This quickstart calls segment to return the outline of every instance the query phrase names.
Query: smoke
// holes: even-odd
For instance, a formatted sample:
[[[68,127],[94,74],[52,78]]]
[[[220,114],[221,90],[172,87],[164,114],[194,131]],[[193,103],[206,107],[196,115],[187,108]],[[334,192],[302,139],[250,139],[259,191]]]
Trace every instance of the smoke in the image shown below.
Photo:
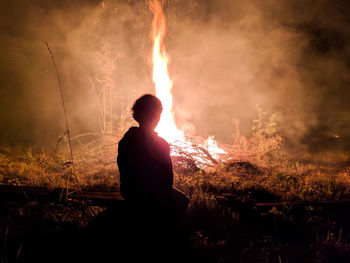
[[[2,17],[1,26],[2,30],[1,43],[2,53],[1,82],[1,138],[3,142],[54,145],[58,138],[65,131],[63,110],[54,67],[51,58],[45,45],[46,40],[49,43],[54,54],[63,85],[64,96],[71,133],[75,135],[86,132],[100,132],[101,128],[99,121],[100,113],[98,104],[101,94],[97,92],[104,85],[113,85],[113,94],[109,94],[108,99],[113,100],[113,110],[116,114],[124,107],[121,103],[130,104],[129,97],[133,98],[143,92],[150,92],[152,88],[151,76],[147,59],[151,45],[148,40],[148,32],[144,28],[152,16],[141,6],[135,7],[123,1],[109,3],[80,1],[61,1],[55,4],[48,1],[39,1],[29,2],[20,0],[1,3]]]
[[[171,58],[169,69],[173,81],[174,107],[177,125],[206,138],[210,134],[229,143],[233,131],[232,118],[240,120],[242,133],[249,135],[253,119],[257,117],[253,107],[258,104],[269,113],[278,113],[278,130],[290,146],[306,145],[314,149],[336,143],[343,148],[350,148],[349,99],[350,63],[348,7],[344,1],[251,1],[208,0],[204,1],[167,0],[162,2],[167,20],[168,29],[166,39],[167,50]],[[49,43],[54,54],[62,80],[69,122],[73,135],[89,132],[101,132],[101,124],[97,91],[103,87],[114,86],[108,97],[114,104],[108,110],[114,113],[116,123],[120,113],[131,106],[133,101],[142,94],[153,92],[150,58],[152,45],[149,34],[152,15],[148,8],[148,1],[63,1],[55,2],[42,0],[30,1],[1,1],[1,34],[0,93],[0,141],[8,143],[54,145],[59,135],[64,132],[64,119],[57,82],[51,59],[45,47],[45,40]],[[335,134],[340,136],[335,143]]]
[[[307,128],[304,120],[314,119],[303,98],[303,85],[296,68],[304,42],[303,37],[296,32],[281,27],[279,23],[271,20],[265,16],[261,7],[251,2],[237,3],[224,2],[198,11],[196,20],[187,21],[179,18],[181,31],[176,32],[178,42],[171,48],[170,53],[174,54],[172,66],[178,69],[176,73],[180,76],[177,84],[179,96],[185,105],[181,108],[189,111],[183,114],[189,117],[189,122],[195,122],[200,131],[229,138],[232,131],[232,117],[241,121],[242,129],[246,134],[251,128],[251,121],[255,118],[254,105],[260,105],[271,113],[278,112],[282,114],[283,126],[289,125],[284,131],[284,135],[289,137],[296,136],[300,138]]]

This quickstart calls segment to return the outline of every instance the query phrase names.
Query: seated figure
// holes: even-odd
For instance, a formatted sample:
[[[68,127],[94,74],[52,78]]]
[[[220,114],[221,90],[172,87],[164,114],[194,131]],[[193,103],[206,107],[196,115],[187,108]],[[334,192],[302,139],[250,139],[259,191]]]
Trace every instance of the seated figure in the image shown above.
[[[120,174],[120,190],[123,197],[132,203],[149,207],[166,208],[170,208],[175,211],[183,211],[187,208],[188,200],[185,194],[180,191],[173,188],[173,175],[172,164],[170,156],[170,148],[167,142],[157,134],[154,130],[159,122],[162,110],[162,104],[158,98],[149,94],[145,94],[136,100],[132,108],[133,117],[138,123],[140,127],[131,127],[119,142],[117,162]]]

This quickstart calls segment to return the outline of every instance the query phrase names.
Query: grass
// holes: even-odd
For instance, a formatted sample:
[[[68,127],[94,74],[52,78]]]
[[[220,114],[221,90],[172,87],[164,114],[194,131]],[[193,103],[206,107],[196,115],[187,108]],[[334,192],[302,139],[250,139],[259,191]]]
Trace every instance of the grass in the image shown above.
[[[273,207],[263,212],[240,211],[222,201],[227,194],[239,201],[253,201],[258,202],[308,200],[340,200],[349,198],[350,188],[349,167],[341,164],[335,165],[288,161],[286,158],[264,157],[241,163],[229,161],[210,168],[197,170],[192,167],[184,167],[183,163],[174,163],[174,186],[186,192],[191,199],[186,224],[191,233],[189,244],[192,260],[198,260],[202,262],[222,262],[307,262],[300,259],[317,260],[322,263],[336,256],[349,259],[349,227],[344,218],[333,211],[320,210],[316,207],[307,207],[301,212],[295,212],[287,207],[279,208]],[[70,165],[66,163],[69,155],[64,152],[57,153],[35,148],[29,149],[2,148],[0,156],[0,178],[2,184],[44,186],[51,188],[66,187],[69,174],[71,172]],[[27,203],[12,205],[6,203],[4,214],[11,215],[7,222],[11,222],[10,229],[18,229],[22,222],[34,217],[44,221],[45,231],[49,230],[60,236],[55,228],[70,229],[74,224],[73,233],[78,233],[83,226],[104,208],[83,208],[83,204],[53,204]],[[106,140],[94,146],[75,151],[77,179],[82,189],[110,190],[118,188],[118,172],[115,160],[117,146],[110,140]],[[11,240],[14,249],[5,253],[15,259],[21,244]],[[28,255],[25,245],[21,253]],[[70,186],[75,187],[75,182],[71,181]],[[29,234],[25,231],[20,236]],[[5,220],[0,225],[5,226]]]
[[[272,194],[282,201],[309,200],[338,200],[350,197],[350,179],[348,166],[296,162],[292,163],[286,160],[270,160],[267,167],[265,159],[262,166],[259,162],[252,163],[244,162],[238,163],[231,161],[217,165],[206,170],[200,169],[196,171],[191,168],[186,170],[182,164],[174,164],[174,185],[188,194],[197,198],[199,194],[210,198],[224,193],[232,193],[239,192],[242,198],[249,198],[249,189],[261,189]],[[0,156],[0,182],[3,184],[16,185],[45,186],[50,188],[67,187],[67,178],[71,172],[70,165],[65,159],[63,154],[41,150],[26,149],[21,151],[7,148],[2,150]],[[96,147],[90,150],[83,149],[76,153],[76,171],[79,185],[84,189],[98,188],[107,190],[118,187],[118,172],[115,159],[117,145],[108,143],[104,146]],[[76,183],[72,179],[69,186],[74,187]]]
[[[46,151],[42,149],[36,149],[34,150],[30,148],[25,150],[12,149],[6,148],[0,155],[0,179],[2,184],[16,185],[43,186],[53,188],[66,187],[68,178],[72,171],[70,163],[63,153],[56,153],[53,151]],[[79,185],[85,189],[93,187],[102,187],[106,189],[112,187],[118,182],[117,175],[118,175],[116,165],[110,162],[105,163],[101,151],[97,149],[93,152],[82,148],[81,154],[76,156],[75,163],[77,177]],[[69,185],[70,189],[76,186],[76,182],[70,179]]]
[[[276,134],[274,118],[260,112],[257,119],[254,123],[253,136],[248,140],[240,134],[237,121],[234,142],[230,145],[223,145],[230,157],[212,166],[199,168],[193,159],[173,157],[174,179],[174,186],[187,193],[190,198],[190,204],[184,226],[190,233],[188,248],[189,262],[331,262],[335,258],[340,262],[347,262],[350,258],[350,241],[349,208],[330,208],[310,205],[297,210],[288,205],[260,210],[241,208],[232,205],[232,201],[240,203],[280,201],[284,202],[303,200],[313,201],[322,200],[339,200],[350,199],[350,180],[349,153],[304,154],[300,160],[289,159],[282,149],[283,139]],[[78,186],[82,189],[97,190],[117,190],[119,186],[119,177],[116,163],[117,149],[117,142],[123,132],[119,132],[112,135],[102,135],[95,141],[85,145],[74,146],[75,166],[75,177],[72,176],[72,167],[69,161],[69,153],[63,150],[55,152],[44,149],[5,147],[0,148],[0,184],[17,185],[44,186],[49,188]],[[55,246],[56,251],[65,248],[56,244],[52,238],[65,242],[66,238],[71,239],[71,233],[78,235],[89,221],[106,208],[100,207],[88,207],[83,203],[60,203],[16,202],[9,200],[1,200],[0,228],[1,246],[8,246],[0,254],[2,262],[26,262],[25,258],[41,253],[42,246],[49,251]],[[29,224],[28,230],[22,227]]]

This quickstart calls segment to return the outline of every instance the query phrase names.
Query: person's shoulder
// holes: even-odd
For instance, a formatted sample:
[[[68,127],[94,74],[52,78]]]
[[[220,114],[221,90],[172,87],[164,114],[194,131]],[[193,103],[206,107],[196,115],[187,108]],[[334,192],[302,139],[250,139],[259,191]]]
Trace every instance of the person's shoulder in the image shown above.
[[[169,143],[163,138],[158,135],[159,141],[163,144],[165,144],[169,146]]]
[[[127,131],[119,142],[120,143],[121,143],[126,140],[131,139],[129,138],[136,137],[134,136],[138,133],[138,129],[140,128],[134,126],[132,127],[130,127],[128,131]]]
[[[159,142],[162,146],[163,147],[167,149],[169,151],[170,151],[170,147],[168,142],[163,138],[158,135],[157,135]]]
[[[129,135],[130,134],[134,134],[138,132],[139,128],[140,127],[138,127],[134,126],[130,127],[128,131],[125,133]]]

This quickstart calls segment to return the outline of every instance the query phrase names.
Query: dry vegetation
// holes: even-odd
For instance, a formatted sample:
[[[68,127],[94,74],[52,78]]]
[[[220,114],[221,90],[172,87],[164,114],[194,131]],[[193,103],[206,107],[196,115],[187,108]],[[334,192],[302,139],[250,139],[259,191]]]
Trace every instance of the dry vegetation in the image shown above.
[[[186,224],[190,232],[190,242],[191,260],[205,262],[312,262],[330,262],[336,255],[338,262],[345,262],[350,258],[349,241],[349,231],[345,214],[339,217],[339,212],[322,210],[315,206],[306,206],[301,212],[294,211],[288,201],[307,200],[311,201],[324,200],[336,201],[350,199],[350,169],[348,163],[349,157],[346,153],[333,155],[326,153],[323,159],[318,155],[305,154],[300,161],[290,161],[283,150],[283,139],[276,133],[274,116],[269,117],[258,108],[258,117],[254,124],[252,137],[247,139],[239,133],[238,122],[235,131],[233,144],[223,146],[229,155],[214,163],[210,163],[205,167],[189,156],[184,158],[173,156],[174,175],[174,185],[188,194],[190,201],[189,215]],[[118,170],[116,164],[117,142],[129,123],[124,117],[123,125],[119,126],[119,132],[111,135],[100,135],[89,143],[78,145],[79,136],[74,139],[74,168],[70,162],[69,153],[61,144],[58,151],[31,148],[25,149],[10,147],[2,147],[0,151],[0,180],[2,184],[17,185],[43,186],[51,188],[62,187],[117,191],[119,182]],[[87,207],[83,204],[54,204],[44,205],[29,203],[11,210],[14,218],[26,216],[40,218],[54,222],[54,228],[59,227],[58,233],[71,229],[64,224],[76,224],[80,227],[84,225],[103,209],[98,207]],[[242,210],[232,205],[232,201],[244,204],[258,202],[288,202],[282,208],[272,207],[264,211]],[[12,229],[17,229],[21,223],[13,223]],[[22,245],[15,243],[16,250]],[[5,236],[3,230],[0,235]]]
[[[261,201],[279,200],[283,201],[306,200],[336,200],[348,198],[350,193],[350,187],[349,166],[345,165],[349,158],[344,152],[342,155],[325,153],[328,162],[320,162],[320,154],[315,155],[305,154],[303,160],[295,161],[289,161],[283,151],[283,140],[276,132],[275,114],[269,117],[261,109],[257,107],[257,118],[254,122],[252,138],[247,139],[239,133],[238,123],[236,122],[233,144],[220,145],[229,153],[214,164],[209,157],[206,166],[187,155],[185,159],[178,156],[173,157],[175,180],[174,184],[195,199],[200,195],[203,198],[214,199],[218,196],[229,193],[237,194],[242,199]],[[2,184],[17,185],[42,186],[52,188],[63,187],[89,189],[100,189],[109,190],[118,188],[119,178],[116,164],[117,148],[117,142],[130,123],[123,114],[116,135],[101,135],[87,144],[81,145],[75,144],[74,158],[74,168],[62,147],[59,151],[47,151],[43,149],[25,149],[2,147],[0,154],[0,179]],[[251,194],[253,189],[266,192],[271,194],[265,197],[261,196],[264,200],[258,200]],[[78,135],[75,140],[80,140]],[[317,162],[312,162],[313,158]]]

